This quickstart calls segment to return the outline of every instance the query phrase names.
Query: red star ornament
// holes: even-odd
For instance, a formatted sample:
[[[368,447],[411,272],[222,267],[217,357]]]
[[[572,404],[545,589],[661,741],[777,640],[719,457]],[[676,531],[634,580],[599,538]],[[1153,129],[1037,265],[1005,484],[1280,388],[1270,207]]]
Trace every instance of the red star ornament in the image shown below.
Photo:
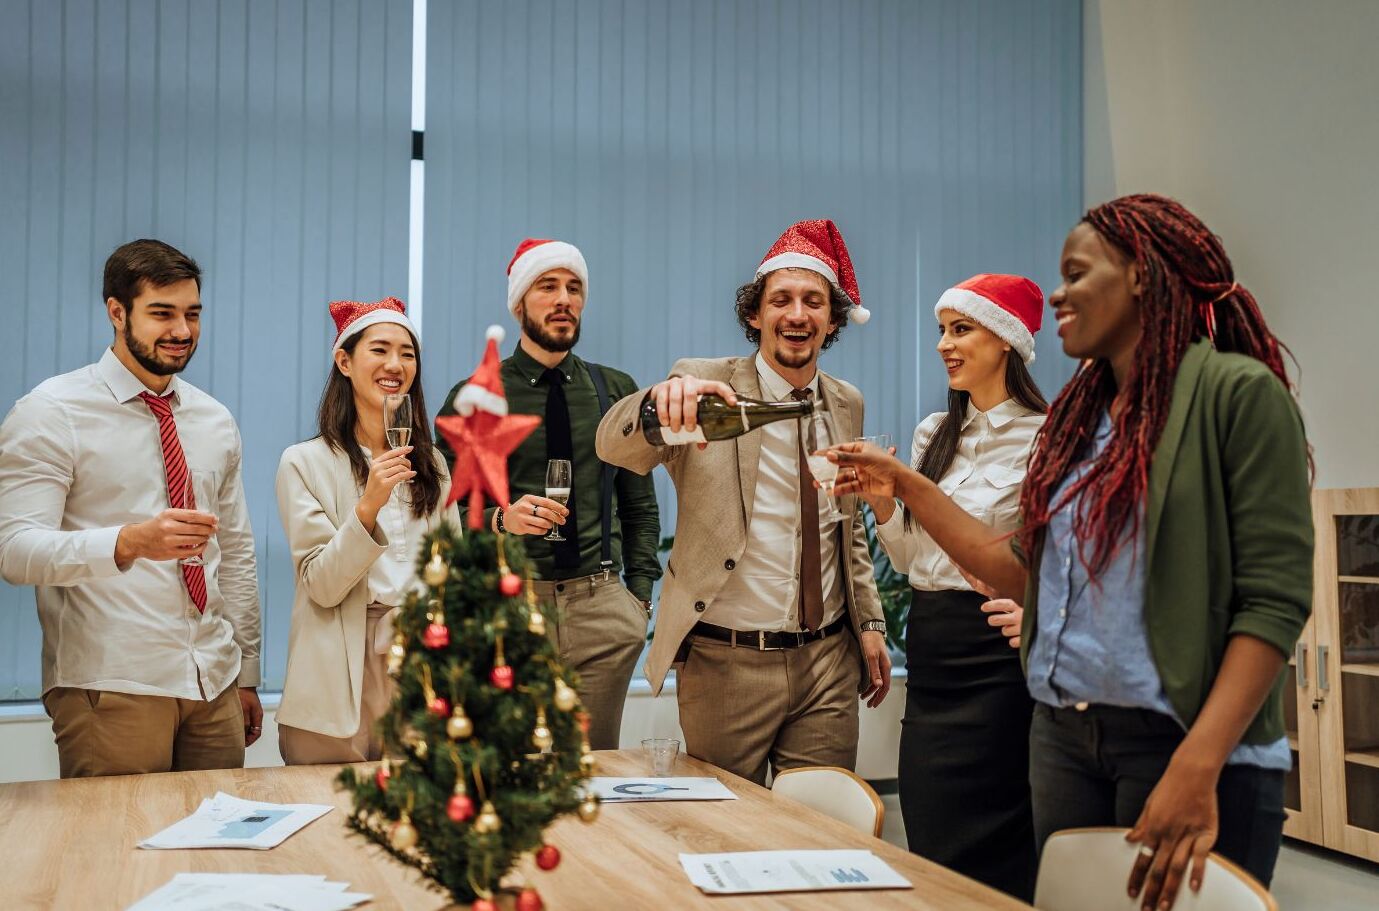
[[[447,506],[468,495],[469,527],[477,530],[483,527],[484,495],[503,506],[509,502],[507,458],[540,423],[541,417],[534,415],[498,415],[476,410],[471,416],[456,415],[437,418],[436,425],[456,454]]]

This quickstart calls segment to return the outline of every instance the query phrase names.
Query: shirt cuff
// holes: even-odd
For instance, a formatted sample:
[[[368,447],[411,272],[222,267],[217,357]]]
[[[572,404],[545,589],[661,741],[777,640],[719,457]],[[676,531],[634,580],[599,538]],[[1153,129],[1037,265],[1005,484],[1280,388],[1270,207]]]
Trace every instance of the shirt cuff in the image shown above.
[[[237,687],[257,687],[261,685],[260,660],[256,657],[252,659],[241,657],[241,667],[237,682]]]
[[[904,504],[896,499],[894,509],[889,519],[885,522],[876,524],[877,535],[884,538],[898,538],[903,536],[904,530]]]
[[[625,576],[625,584],[629,591],[637,598],[642,601],[647,602],[651,601],[651,596],[654,580],[644,576]]]
[[[115,560],[115,553],[121,526],[90,530],[83,534],[83,556],[92,578],[103,578],[121,575],[125,571],[119,567]]]

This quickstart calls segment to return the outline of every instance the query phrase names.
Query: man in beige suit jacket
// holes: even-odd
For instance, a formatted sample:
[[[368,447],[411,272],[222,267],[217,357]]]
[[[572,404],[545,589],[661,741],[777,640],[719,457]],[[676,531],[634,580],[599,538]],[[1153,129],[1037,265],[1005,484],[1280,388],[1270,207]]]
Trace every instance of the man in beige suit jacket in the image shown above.
[[[798,456],[803,445],[796,422],[781,422],[721,443],[658,447],[651,445],[641,431],[640,410],[648,397],[656,402],[662,425],[693,430],[699,394],[774,399],[810,395],[832,418],[840,437],[850,440],[863,432],[863,400],[857,388],[817,370],[818,353],[834,341],[851,313],[865,320],[846,248],[831,221],[793,225],[763,261],[755,280],[738,291],[738,318],[749,340],[759,345],[756,356],[680,360],[666,381],[626,397],[611,408],[599,427],[596,450],[604,461],[644,474],[663,463],[678,490],[678,520],[646,672],[657,694],[671,666],[677,668],[677,700],[688,753],[760,783],[768,771],[810,765],[856,766],[859,691],[873,708],[890,690],[890,661],[885,645],[885,627],[856,497],[841,499],[842,521],[830,520],[827,499],[814,489]]]

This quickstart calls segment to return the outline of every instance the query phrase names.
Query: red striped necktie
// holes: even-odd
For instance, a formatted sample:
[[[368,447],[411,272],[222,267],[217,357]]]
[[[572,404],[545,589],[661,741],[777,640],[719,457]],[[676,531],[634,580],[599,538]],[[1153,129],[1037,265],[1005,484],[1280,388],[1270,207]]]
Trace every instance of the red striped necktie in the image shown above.
[[[189,471],[174,419],[170,399],[143,392],[139,396],[158,420],[162,452],[170,505],[176,509],[196,509],[194,492],[188,489]],[[200,612],[204,613],[207,599],[207,590],[204,566],[182,563],[181,569],[188,592]]]

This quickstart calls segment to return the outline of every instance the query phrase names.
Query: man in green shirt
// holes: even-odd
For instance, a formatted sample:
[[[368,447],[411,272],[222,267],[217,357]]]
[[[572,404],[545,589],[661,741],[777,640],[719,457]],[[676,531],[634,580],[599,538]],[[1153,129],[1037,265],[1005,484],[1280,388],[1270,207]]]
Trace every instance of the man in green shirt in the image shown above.
[[[628,685],[646,638],[652,587],[662,572],[657,552],[661,527],[652,478],[606,465],[595,454],[595,434],[606,406],[639,388],[628,374],[585,361],[574,355],[588,286],[587,266],[578,248],[560,241],[529,239],[521,243],[508,267],[508,306],[522,328],[518,347],[500,366],[510,413],[539,415],[544,421],[508,458],[509,486],[516,499],[505,508],[486,509],[485,518],[490,529],[520,536],[541,577],[535,585],[538,596],[556,606],[553,632],[563,661],[580,675],[579,693],[590,718],[589,738],[592,749],[616,749]],[[545,496],[547,463],[554,458],[571,461],[574,475],[567,505]],[[459,383],[450,392],[437,417],[452,415]],[[451,466],[455,455],[438,432],[438,446]],[[544,537],[556,526],[566,540],[554,543]]]

